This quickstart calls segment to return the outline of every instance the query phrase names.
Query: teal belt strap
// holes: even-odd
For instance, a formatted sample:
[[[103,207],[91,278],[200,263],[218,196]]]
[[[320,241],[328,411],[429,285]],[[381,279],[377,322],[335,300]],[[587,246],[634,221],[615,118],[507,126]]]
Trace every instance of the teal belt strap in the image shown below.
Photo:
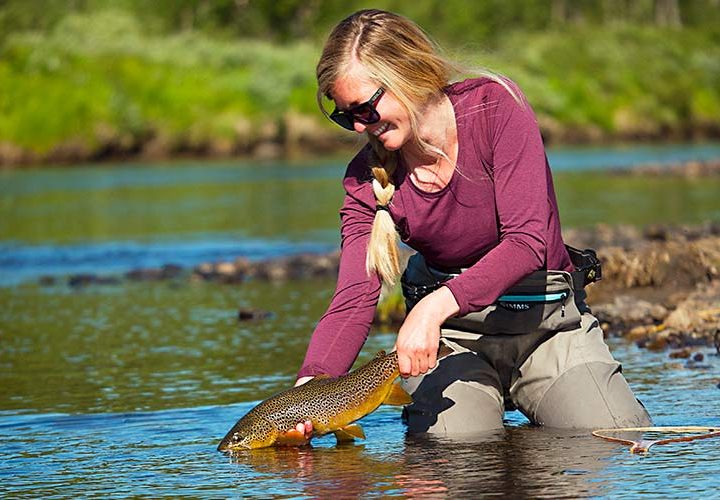
[[[567,297],[567,293],[562,292],[560,293],[556,293],[536,295],[503,295],[498,298],[498,302],[554,302],[563,300]]]

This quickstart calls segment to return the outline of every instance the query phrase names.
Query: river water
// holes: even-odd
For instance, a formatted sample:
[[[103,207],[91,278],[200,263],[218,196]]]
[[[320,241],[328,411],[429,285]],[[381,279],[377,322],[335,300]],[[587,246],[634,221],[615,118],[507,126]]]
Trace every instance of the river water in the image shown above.
[[[720,438],[659,446],[646,455],[631,455],[625,447],[594,438],[585,431],[563,432],[534,428],[517,412],[508,413],[504,432],[455,440],[406,437],[397,408],[384,407],[362,420],[368,439],[349,445],[336,445],[332,436],[315,440],[311,448],[258,450],[229,457],[214,451],[219,439],[254,404],[291,384],[314,324],[328,303],[334,284],[329,280],[221,285],[180,279],[151,283],[130,282],[121,278],[128,269],[174,263],[188,268],[206,260],[231,260],[240,255],[253,259],[336,249],[342,159],[315,162],[112,165],[0,172],[0,497],[148,496],[233,497],[470,497],[474,496],[651,498],[715,496],[720,489]],[[720,157],[720,146],[574,150],[551,151],[563,223],[568,227],[607,223],[694,223],[720,219],[720,182],[716,179],[639,178],[606,174],[608,168],[681,159]],[[669,358],[667,352],[644,351],[620,339],[611,339],[612,348],[634,390],[653,416],[656,426],[720,426],[720,359],[711,348],[696,348],[705,358],[694,363]],[[392,331],[374,329],[358,362],[394,344]],[[109,284],[71,287],[65,277],[80,272],[120,277]],[[240,307],[265,309],[273,314],[263,321],[237,322]]]

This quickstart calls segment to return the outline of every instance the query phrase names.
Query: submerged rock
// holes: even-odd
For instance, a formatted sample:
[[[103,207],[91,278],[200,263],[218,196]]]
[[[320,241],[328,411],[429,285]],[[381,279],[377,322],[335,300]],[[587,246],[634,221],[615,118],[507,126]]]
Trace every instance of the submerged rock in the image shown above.
[[[42,286],[52,286],[56,284],[58,279],[54,276],[43,275],[45,276],[41,276],[38,280],[38,283]]]
[[[238,310],[238,320],[241,321],[260,320],[267,319],[273,316],[272,312],[256,309],[246,309],[242,308]]]
[[[101,276],[93,274],[76,274],[68,277],[68,286],[75,288],[81,288],[90,285],[116,285],[120,283],[120,279],[114,276]]]
[[[691,349],[686,347],[682,349],[670,352],[669,357],[673,359],[689,359],[691,355]]]
[[[706,370],[711,369],[714,367],[708,364],[704,364],[700,362],[696,362],[695,360],[691,359],[686,362],[685,367],[686,368],[691,369]]]
[[[698,345],[715,345],[720,355],[720,221],[691,226],[652,225],[642,229],[629,226],[599,225],[593,228],[566,230],[566,241],[574,246],[595,248],[603,263],[603,280],[587,287],[588,302],[607,335],[623,336],[643,347],[651,349],[679,348]],[[237,285],[254,279],[277,282],[315,278],[335,278],[338,272],[340,251],[325,254],[302,254],[261,261],[252,261],[243,257],[232,260],[202,263],[188,272],[178,265],[168,264],[159,268],[135,269],[125,274],[125,279],[135,281],[158,281],[171,279],[181,284],[179,278]],[[395,292],[381,302],[375,321],[393,328],[400,325],[404,317],[403,299]],[[95,284],[118,284],[118,277],[104,277],[91,274],[79,274],[68,277],[68,284],[75,288]],[[239,320],[265,318],[264,311],[238,311]],[[54,282],[52,277],[41,277],[41,284],[50,285]],[[411,252],[404,249],[403,260]]]
[[[180,277],[183,273],[183,269],[181,266],[174,264],[166,264],[159,268],[140,268],[134,269],[125,273],[126,279],[133,281],[155,281],[173,279]]]
[[[192,274],[193,279],[209,281],[217,281],[223,283],[239,283],[245,280],[249,272],[251,265],[247,259],[243,258],[239,258],[234,261],[222,261],[214,263],[202,263],[194,268]]]
[[[239,283],[249,279],[256,279],[268,281],[281,281],[305,279],[319,277],[336,277],[339,265],[339,250],[328,254],[303,254],[275,259],[254,262],[244,258],[239,258],[232,262],[204,263],[196,267],[193,271],[193,278],[209,281],[216,281],[224,283]]]

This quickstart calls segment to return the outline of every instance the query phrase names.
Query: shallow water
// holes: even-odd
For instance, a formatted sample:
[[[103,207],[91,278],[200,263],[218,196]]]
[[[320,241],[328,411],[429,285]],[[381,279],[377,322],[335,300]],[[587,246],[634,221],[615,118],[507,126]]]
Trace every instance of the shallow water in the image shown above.
[[[631,455],[626,447],[594,438],[586,431],[558,431],[530,427],[519,412],[507,413],[507,430],[453,440],[406,436],[397,408],[384,407],[362,420],[368,440],[338,446],[330,436],[315,440],[312,447],[247,451],[231,457],[214,451],[217,444],[233,423],[261,398],[288,386],[302,350],[302,336],[288,332],[288,317],[296,318],[297,310],[290,308],[275,319],[242,327],[219,318],[212,329],[204,322],[188,320],[184,334],[132,342],[132,332],[120,333],[109,360],[93,353],[92,344],[112,341],[105,335],[87,333],[64,346],[43,344],[55,354],[50,359],[65,359],[68,366],[46,359],[33,348],[21,359],[29,371],[17,373],[18,380],[1,380],[13,408],[0,413],[0,496],[31,492],[33,497],[64,497],[74,495],[126,496],[291,497],[295,498],[415,496],[458,498],[478,495],[547,498],[597,496],[632,499],[641,494],[659,498],[714,496],[720,485],[716,470],[720,452],[720,438],[654,447],[648,455]],[[705,348],[704,368],[688,368],[684,361],[669,360],[666,353],[646,352],[616,339],[612,346],[637,394],[654,417],[656,425],[717,425],[719,357]],[[375,331],[364,349],[363,357],[393,342],[391,333]],[[136,324],[154,321],[156,312],[151,306],[134,314]],[[4,373],[20,368],[3,354]],[[88,376],[75,378],[72,367],[81,365]],[[72,357],[87,350],[91,352],[82,362]],[[307,326],[312,320],[301,317],[298,322]],[[154,351],[169,353],[154,360]],[[246,341],[227,342],[247,335]],[[324,293],[314,292],[318,303]],[[187,341],[196,352],[188,352]],[[94,392],[83,384],[95,385]],[[295,344],[285,338],[299,338]]]
[[[476,495],[523,497],[714,497],[720,486],[716,463],[720,456],[720,438],[655,447],[646,455],[630,455],[626,446],[605,442],[581,431],[563,432],[532,428],[519,412],[508,413],[505,432],[452,440],[406,436],[396,408],[384,407],[362,420],[368,440],[337,447],[332,437],[319,438],[310,448],[261,450],[230,457],[214,451],[220,438],[252,405],[291,384],[313,327],[328,302],[335,283],[324,279],[280,284],[249,282],[234,286],[178,280],[69,287],[64,275],[81,272],[118,275],[129,269],[175,262],[187,267],[206,260],[232,259],[239,255],[253,259],[336,248],[341,162],[328,161],[317,164],[107,166],[103,167],[0,172],[0,497],[139,496],[239,497],[369,497],[392,496],[471,497]],[[564,167],[561,154],[556,184],[566,227],[602,221],[619,223],[720,221],[720,186],[717,180],[635,179]],[[694,365],[614,339],[613,348],[633,388],[659,425],[720,425],[720,358],[704,347],[705,360]],[[611,166],[649,152],[633,150],[619,160],[613,152],[572,150],[571,162]],[[358,362],[394,344],[392,331],[373,331]],[[237,322],[239,307],[269,310],[273,315],[265,321]],[[654,161],[677,154],[692,155],[690,150],[661,149]],[[40,286],[37,277],[48,274],[58,277],[52,286]]]
[[[338,246],[338,212],[343,194],[339,180],[344,172],[344,160],[285,163],[185,163],[149,165],[131,164],[0,171],[0,285],[14,284],[46,274],[53,275],[98,271],[120,273],[135,267],[147,267],[173,263],[191,267],[205,261],[240,256],[257,259],[306,251],[324,251]],[[599,223],[642,225],[652,223],[676,224],[720,220],[720,178],[643,177],[608,175],[609,170],[639,163],[720,158],[720,145],[551,150],[549,156],[553,166],[562,222],[565,227],[589,226]]]

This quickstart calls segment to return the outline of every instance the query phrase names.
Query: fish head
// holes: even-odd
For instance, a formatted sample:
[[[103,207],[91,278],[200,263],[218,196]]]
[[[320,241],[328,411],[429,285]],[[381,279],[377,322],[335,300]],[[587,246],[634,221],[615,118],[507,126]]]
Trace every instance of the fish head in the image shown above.
[[[218,447],[218,451],[230,451],[246,449],[252,449],[272,446],[275,442],[279,434],[278,428],[264,418],[249,418],[246,416],[237,422],[234,426],[223,439]]]

